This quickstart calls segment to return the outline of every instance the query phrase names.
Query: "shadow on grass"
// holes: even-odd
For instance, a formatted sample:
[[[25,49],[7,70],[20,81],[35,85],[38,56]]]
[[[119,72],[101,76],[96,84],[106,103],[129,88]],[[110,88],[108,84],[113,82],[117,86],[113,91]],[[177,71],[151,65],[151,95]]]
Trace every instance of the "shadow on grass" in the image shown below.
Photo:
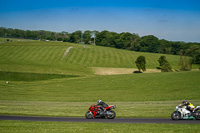
[[[140,71],[133,71],[133,73],[143,73]]]
[[[28,82],[35,81],[46,80],[53,79],[66,78],[81,77],[77,75],[72,75],[56,74],[49,74],[39,73],[35,73],[19,72],[14,72],[0,71],[0,80],[13,81],[24,81]]]
[[[156,67],[156,69],[161,69],[161,67]]]

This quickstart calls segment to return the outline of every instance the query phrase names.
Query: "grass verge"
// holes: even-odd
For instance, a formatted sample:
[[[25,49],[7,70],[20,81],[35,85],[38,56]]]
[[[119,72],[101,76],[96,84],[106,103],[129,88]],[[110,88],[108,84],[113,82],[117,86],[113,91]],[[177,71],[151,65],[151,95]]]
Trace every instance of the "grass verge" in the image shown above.
[[[95,103],[89,102],[57,102],[37,101],[0,101],[0,114],[3,115],[12,115],[33,116],[41,116],[72,117],[85,117],[85,113],[87,112],[90,105]],[[170,118],[171,114],[174,110],[175,106],[181,103],[181,101],[147,101],[145,102],[106,102],[110,105],[116,105],[117,108],[113,111],[115,111],[117,115],[117,117],[123,117],[144,118]],[[198,105],[199,101],[191,101],[193,104]]]
[[[176,132],[185,133],[192,132],[198,132],[199,130],[199,125],[197,124],[146,124],[133,124],[113,123],[82,123],[76,122],[78,123],[66,122],[44,122],[16,121],[0,121],[0,129],[2,133],[27,133],[31,132],[50,133],[56,133],[56,132],[60,133],[64,133],[68,132],[73,133],[86,133],[90,132],[101,133],[148,133],[161,133],[159,132],[166,133],[171,133]]]

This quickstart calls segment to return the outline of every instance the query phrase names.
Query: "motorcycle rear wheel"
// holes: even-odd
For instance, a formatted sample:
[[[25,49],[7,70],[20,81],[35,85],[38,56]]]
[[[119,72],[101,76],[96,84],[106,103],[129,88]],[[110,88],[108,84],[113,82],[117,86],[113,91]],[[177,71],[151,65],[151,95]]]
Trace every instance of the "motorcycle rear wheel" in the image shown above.
[[[88,119],[93,119],[94,115],[90,112],[88,112],[90,111],[86,112],[85,117]]]
[[[109,111],[113,114],[111,115],[107,115],[107,118],[110,119],[114,119],[116,115],[115,111],[111,111],[113,110]]]
[[[171,116],[172,120],[180,120],[181,118],[181,114],[177,111],[176,111],[172,113]]]

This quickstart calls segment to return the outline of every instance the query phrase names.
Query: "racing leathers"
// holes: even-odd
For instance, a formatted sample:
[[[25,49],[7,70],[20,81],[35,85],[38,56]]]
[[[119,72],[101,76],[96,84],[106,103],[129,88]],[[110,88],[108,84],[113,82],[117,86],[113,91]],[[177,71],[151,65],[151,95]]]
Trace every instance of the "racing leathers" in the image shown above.
[[[95,106],[100,106],[100,111],[101,109],[100,113],[103,112],[105,112],[104,108],[108,107],[108,106],[105,102],[101,102],[99,103]]]
[[[186,102],[181,105],[180,106],[180,107],[185,106],[187,107],[185,108],[191,112],[192,112],[195,107],[192,103],[188,102]]]

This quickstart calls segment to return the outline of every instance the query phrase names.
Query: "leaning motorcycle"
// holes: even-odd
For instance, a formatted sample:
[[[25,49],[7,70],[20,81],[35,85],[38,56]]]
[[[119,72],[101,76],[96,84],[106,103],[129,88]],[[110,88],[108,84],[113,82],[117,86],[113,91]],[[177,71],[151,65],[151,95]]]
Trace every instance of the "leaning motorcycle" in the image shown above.
[[[90,109],[86,112],[85,116],[87,119],[100,118],[104,118],[113,119],[117,116],[116,115],[115,111],[111,110],[116,108],[116,107],[115,105],[111,105],[107,107],[102,110],[101,107],[102,106],[98,106],[92,105],[88,108]]]
[[[179,105],[177,106],[176,107],[174,111],[171,115],[172,120],[176,120],[187,119],[193,119],[200,120],[200,106],[198,106],[191,112],[185,108],[187,107],[185,106],[180,107],[180,105]]]

